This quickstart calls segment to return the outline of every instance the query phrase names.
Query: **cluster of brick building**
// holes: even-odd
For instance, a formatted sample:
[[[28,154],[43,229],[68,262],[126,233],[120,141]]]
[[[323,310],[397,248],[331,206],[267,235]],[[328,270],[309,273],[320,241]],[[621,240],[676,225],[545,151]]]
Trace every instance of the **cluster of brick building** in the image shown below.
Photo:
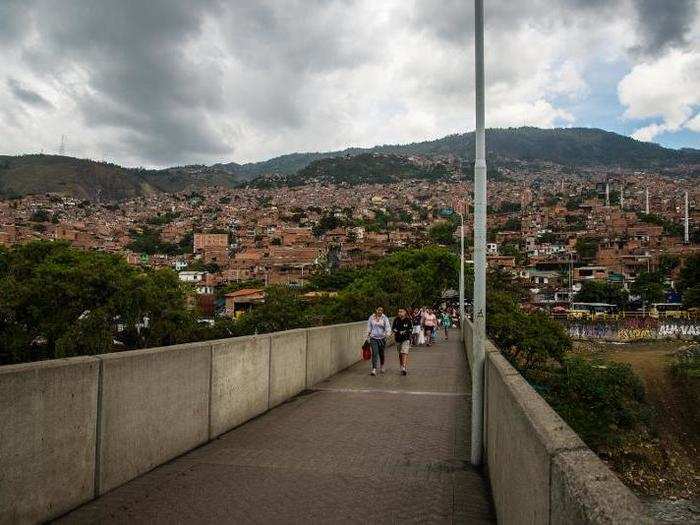
[[[176,193],[148,195],[115,203],[89,202],[59,195],[37,195],[0,202],[0,244],[11,245],[41,238],[67,241],[80,249],[97,249],[123,254],[131,264],[174,268],[198,295],[197,302],[206,313],[233,311],[233,302],[225,307],[225,294],[250,281],[253,299],[262,287],[276,283],[302,287],[314,272],[366,265],[394,249],[427,243],[430,228],[440,221],[454,220],[453,210],[464,214],[466,236],[471,239],[470,184],[455,171],[455,177],[437,180],[407,180],[388,184],[336,185],[316,183],[302,186],[265,189],[246,187],[235,189],[213,187]],[[684,191],[689,193],[691,230],[694,236],[700,221],[700,190],[693,179],[672,178],[650,172],[589,170],[573,174],[555,165],[540,165],[536,168],[501,168],[499,179],[489,181],[488,261],[532,284],[534,302],[538,297],[565,298],[586,278],[612,279],[627,285],[642,271],[657,268],[662,254],[684,256],[697,250],[698,244],[684,243],[681,236],[645,219],[646,189],[650,189],[650,212],[668,224],[682,224]],[[579,238],[594,238],[598,246],[593,255],[583,259],[576,249]],[[158,239],[159,245],[144,251],[144,240]],[[330,228],[318,231],[321,223],[331,224]],[[602,189],[607,183],[608,193],[608,203]],[[413,162],[431,162],[419,156]]]

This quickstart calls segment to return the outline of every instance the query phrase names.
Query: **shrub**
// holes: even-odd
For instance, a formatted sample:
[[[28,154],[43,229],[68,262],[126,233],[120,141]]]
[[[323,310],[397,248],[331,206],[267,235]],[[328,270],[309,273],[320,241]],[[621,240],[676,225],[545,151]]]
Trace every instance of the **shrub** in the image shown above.
[[[562,325],[541,313],[528,314],[522,310],[510,294],[502,292],[489,293],[487,324],[487,331],[489,336],[510,362],[518,369],[525,370],[545,366],[551,361],[562,363],[565,353],[571,346],[571,342]]]
[[[634,373],[629,365],[603,362],[591,362],[579,356],[565,356],[561,365],[545,367],[525,373],[533,386],[585,442],[589,446],[600,453],[621,445],[629,434],[638,432],[651,422],[651,411],[644,402],[644,388],[642,382]]]

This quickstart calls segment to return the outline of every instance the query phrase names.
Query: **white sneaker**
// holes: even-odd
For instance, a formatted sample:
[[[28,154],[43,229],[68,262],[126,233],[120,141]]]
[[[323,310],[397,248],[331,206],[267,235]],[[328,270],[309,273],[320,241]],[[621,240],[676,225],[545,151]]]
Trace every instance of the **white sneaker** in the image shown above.
[[[386,370],[383,366],[380,370],[381,375],[382,374],[385,374],[386,372]]]
[[[376,369],[373,368],[370,373],[370,375],[375,376],[377,375],[377,373]]]

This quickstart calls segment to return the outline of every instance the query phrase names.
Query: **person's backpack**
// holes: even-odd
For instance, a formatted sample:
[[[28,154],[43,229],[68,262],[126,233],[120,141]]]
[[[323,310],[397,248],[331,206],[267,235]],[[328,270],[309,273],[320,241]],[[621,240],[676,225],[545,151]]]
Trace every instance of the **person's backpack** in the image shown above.
[[[362,358],[363,360],[367,360],[371,359],[372,354],[371,345],[369,339],[366,339],[362,347]]]

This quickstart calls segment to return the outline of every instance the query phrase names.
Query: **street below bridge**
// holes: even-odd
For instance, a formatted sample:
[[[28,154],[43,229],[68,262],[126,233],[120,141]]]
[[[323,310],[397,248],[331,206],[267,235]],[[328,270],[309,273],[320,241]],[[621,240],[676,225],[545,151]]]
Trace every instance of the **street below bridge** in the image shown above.
[[[469,464],[469,373],[457,331],[452,330],[448,341],[441,340],[431,348],[420,347],[411,350],[408,376],[400,376],[396,348],[387,348],[387,374],[370,377],[367,363],[360,362],[285,403],[210,442],[139,477],[60,518],[59,523],[255,523],[420,522],[483,523],[495,521],[486,478]]]

